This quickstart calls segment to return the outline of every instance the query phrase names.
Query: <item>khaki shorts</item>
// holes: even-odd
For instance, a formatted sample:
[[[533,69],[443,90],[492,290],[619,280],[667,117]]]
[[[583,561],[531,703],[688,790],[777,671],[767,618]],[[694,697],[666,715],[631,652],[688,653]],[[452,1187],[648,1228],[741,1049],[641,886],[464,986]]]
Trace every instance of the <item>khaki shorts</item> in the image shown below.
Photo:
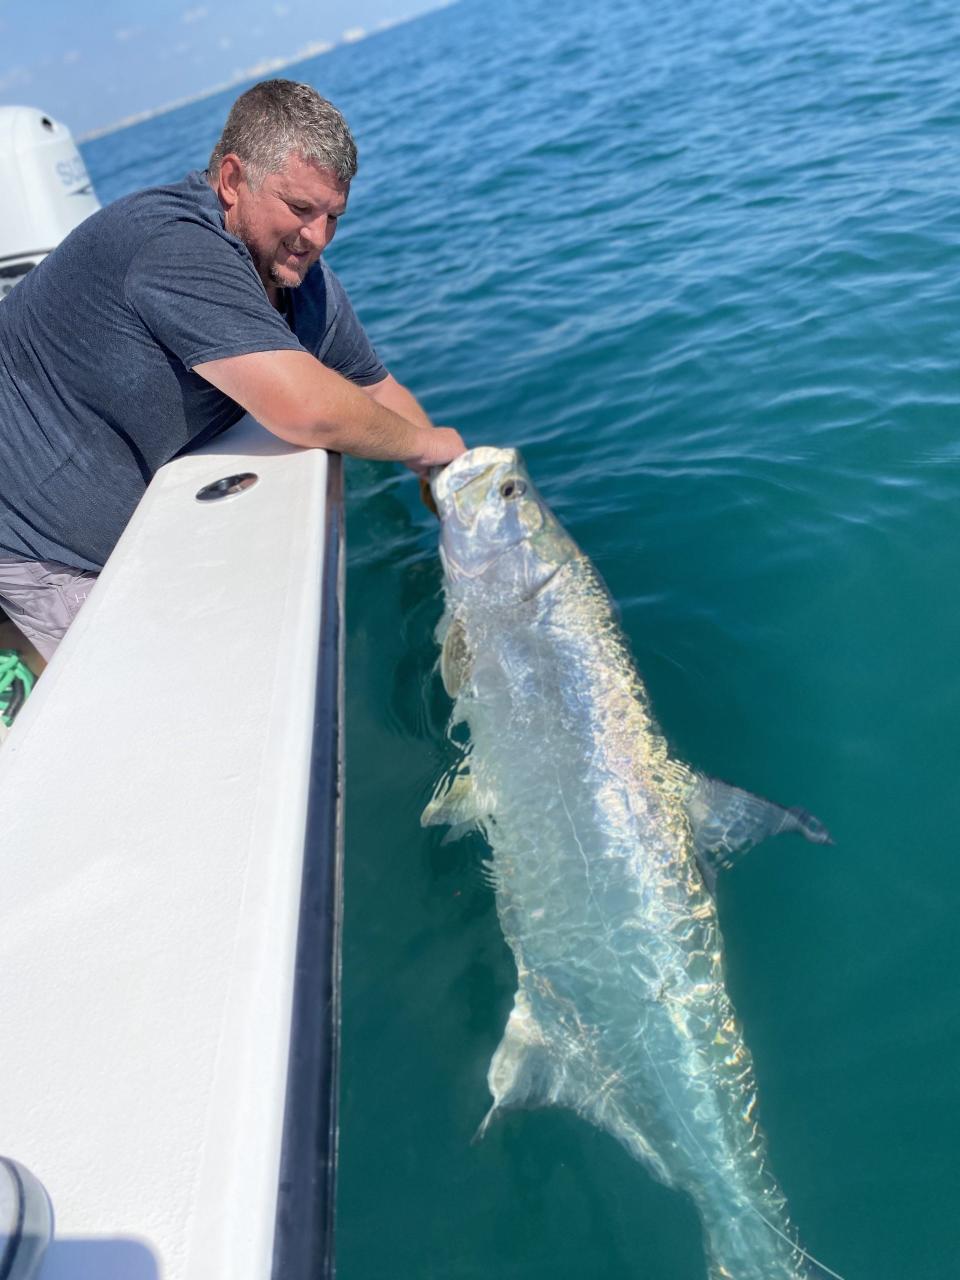
[[[32,561],[0,557],[0,606],[14,624],[32,643],[45,660],[50,658],[86,599],[98,576],[95,572],[76,569],[51,561]]]

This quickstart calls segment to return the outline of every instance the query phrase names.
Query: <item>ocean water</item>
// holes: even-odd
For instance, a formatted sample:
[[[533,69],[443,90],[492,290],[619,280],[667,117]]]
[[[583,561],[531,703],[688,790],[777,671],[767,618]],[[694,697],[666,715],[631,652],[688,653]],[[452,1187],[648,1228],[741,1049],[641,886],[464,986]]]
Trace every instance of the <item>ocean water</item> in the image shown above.
[[[960,1274],[957,955],[960,693],[957,670],[960,491],[960,212],[960,9],[942,0],[797,2],[467,0],[293,69],[341,104],[359,137],[362,168],[331,258],[390,368],[472,444],[519,445],[541,490],[607,580],[669,741],[695,767],[822,817],[837,840],[828,850],[786,838],[760,847],[717,890],[731,991],[755,1060],[769,1153],[806,1246],[849,1280],[946,1280]],[[349,463],[347,861],[338,1251],[340,1280],[703,1280],[698,1221],[686,1199],[659,1186],[609,1138],[565,1112],[511,1113],[471,1145],[488,1102],[484,1076],[512,1000],[515,976],[480,869],[479,839],[444,846],[417,818],[450,754],[432,632],[441,611],[435,521],[419,504],[414,483],[387,465]],[[84,146],[102,199],[203,164],[233,94],[224,94]]]

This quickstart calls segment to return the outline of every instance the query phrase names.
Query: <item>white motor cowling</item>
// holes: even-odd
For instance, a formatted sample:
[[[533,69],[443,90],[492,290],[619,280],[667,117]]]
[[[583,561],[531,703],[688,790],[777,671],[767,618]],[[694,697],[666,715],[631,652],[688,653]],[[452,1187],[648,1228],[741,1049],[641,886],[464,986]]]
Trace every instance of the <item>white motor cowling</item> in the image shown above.
[[[0,299],[32,267],[79,223],[100,207],[84,163],[67,128],[37,109],[26,107],[0,107],[0,189],[5,194],[0,206]]]
[[[0,1275],[5,1280],[34,1280],[42,1264],[44,1254],[53,1236],[53,1211],[47,1192],[37,1178],[20,1163],[0,1155]]]

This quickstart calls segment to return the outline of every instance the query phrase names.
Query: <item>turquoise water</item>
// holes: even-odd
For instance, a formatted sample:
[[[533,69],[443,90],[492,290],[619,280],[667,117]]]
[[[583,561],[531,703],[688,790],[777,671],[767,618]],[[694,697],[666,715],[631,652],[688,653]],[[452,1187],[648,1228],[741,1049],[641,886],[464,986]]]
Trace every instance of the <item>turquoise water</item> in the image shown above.
[[[837,839],[828,851],[785,839],[755,851],[718,888],[731,990],[754,1054],[771,1157],[807,1246],[850,1280],[945,1280],[958,1274],[960,1009],[955,975],[960,687],[956,674],[960,488],[960,353],[955,316],[960,270],[960,9],[932,1],[594,4],[466,1],[295,69],[343,106],[361,142],[362,170],[331,257],[391,369],[472,443],[519,444],[540,487],[607,581],[675,752],[704,771],[819,814]],[[440,612],[436,528],[407,477],[358,461],[349,474],[347,919],[338,1251],[341,1280],[628,1280],[703,1280],[696,1217],[683,1198],[660,1187],[610,1139],[563,1112],[511,1113],[476,1147],[469,1141],[488,1104],[484,1075],[510,1006],[515,980],[473,839],[444,847],[417,817],[450,753],[431,633]],[[221,95],[84,148],[103,199],[203,163],[232,95]]]

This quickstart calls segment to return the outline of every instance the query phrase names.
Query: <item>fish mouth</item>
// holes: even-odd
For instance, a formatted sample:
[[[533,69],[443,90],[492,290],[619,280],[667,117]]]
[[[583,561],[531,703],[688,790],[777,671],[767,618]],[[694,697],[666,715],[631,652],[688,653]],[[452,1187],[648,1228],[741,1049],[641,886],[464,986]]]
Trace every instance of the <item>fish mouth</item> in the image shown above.
[[[436,469],[430,476],[431,493],[442,515],[447,515],[460,506],[456,499],[466,488],[477,481],[486,478],[493,469],[504,467],[517,467],[519,456],[517,449],[478,446],[465,452],[441,469]]]
[[[517,449],[477,446],[431,475],[431,489],[442,523],[440,556],[449,581],[475,581],[483,578],[508,556],[518,556],[516,571],[504,578],[510,581],[509,595],[515,604],[531,601],[552,581],[570,558],[569,554],[542,556],[533,539],[554,522],[533,488]],[[512,507],[509,498],[523,495],[530,484],[531,492],[506,515],[496,512],[497,505]],[[515,494],[497,491],[507,480],[518,481]],[[547,539],[547,550],[554,551],[555,536]]]
[[[431,489],[444,529],[440,551],[445,571],[457,580],[480,578],[513,547],[509,545],[497,547],[484,561],[471,557],[469,564],[459,562],[449,551],[449,534],[454,527],[468,536],[474,532],[487,492],[496,473],[516,466],[519,459],[518,450],[485,446],[478,446],[464,453],[431,476]]]

